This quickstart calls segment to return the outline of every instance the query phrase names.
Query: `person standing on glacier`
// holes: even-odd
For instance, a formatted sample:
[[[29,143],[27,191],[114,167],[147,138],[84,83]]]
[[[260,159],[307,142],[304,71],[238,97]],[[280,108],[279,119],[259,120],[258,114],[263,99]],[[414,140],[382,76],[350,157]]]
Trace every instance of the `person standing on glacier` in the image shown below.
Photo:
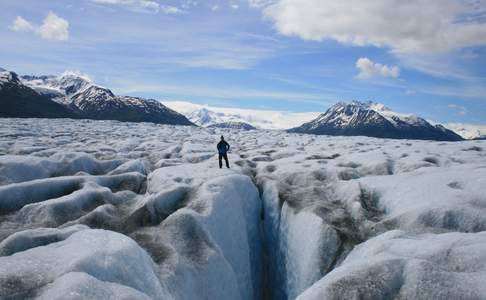
[[[219,167],[222,168],[222,159],[224,158],[226,165],[227,168],[230,168],[227,153],[230,149],[230,145],[224,140],[224,136],[221,136],[221,140],[220,141],[217,145],[217,147],[219,155]]]

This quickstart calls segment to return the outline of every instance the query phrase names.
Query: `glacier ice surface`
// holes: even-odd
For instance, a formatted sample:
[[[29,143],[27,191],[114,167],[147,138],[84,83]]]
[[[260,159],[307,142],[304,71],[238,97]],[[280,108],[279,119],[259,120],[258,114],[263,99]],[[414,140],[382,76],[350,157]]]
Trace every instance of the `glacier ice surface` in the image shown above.
[[[266,130],[245,131],[84,120],[0,119],[0,299],[77,299],[323,299],[361,298],[366,299],[475,299],[486,298],[484,265],[486,218],[486,141],[441,142],[302,135]],[[215,145],[222,133],[232,146],[229,154],[231,169],[218,169]]]

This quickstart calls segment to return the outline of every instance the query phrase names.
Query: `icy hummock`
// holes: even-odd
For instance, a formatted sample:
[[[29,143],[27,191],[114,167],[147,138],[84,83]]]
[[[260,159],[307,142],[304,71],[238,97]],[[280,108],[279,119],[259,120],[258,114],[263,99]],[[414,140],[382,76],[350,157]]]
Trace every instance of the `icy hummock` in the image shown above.
[[[484,263],[486,256],[486,233],[453,233],[431,234],[412,234],[396,230],[387,232],[356,247],[348,256],[341,266],[337,268],[319,281],[297,298],[299,300],[324,299],[351,299],[355,298],[374,299],[483,299],[486,292],[483,282],[486,278],[486,270]],[[353,289],[347,288],[352,283]]]
[[[184,127],[109,121],[27,119],[0,119],[0,298],[19,299],[339,299],[347,298],[378,299],[480,299],[486,297],[484,259],[486,235],[486,141],[442,142],[291,134],[279,131]],[[218,169],[216,145],[222,133],[231,145],[229,156],[231,169]]]
[[[113,288],[117,285],[123,286],[125,294],[130,293],[135,294],[132,290],[138,291],[147,296],[164,298],[170,296],[163,288],[156,275],[155,265],[149,255],[131,239],[121,234],[110,231],[100,230],[81,230],[61,241],[15,253],[9,256],[0,257],[1,268],[0,273],[0,294],[1,298],[8,297],[25,298],[35,296],[46,298],[45,294],[53,294],[59,297],[59,293],[68,295],[74,290],[83,288],[84,280],[76,280],[80,277],[72,273],[78,273],[90,275],[100,281],[106,282],[109,288]],[[84,289],[88,296],[93,291]],[[58,280],[67,281],[61,286]],[[51,289],[59,289],[55,294]],[[71,280],[65,277],[71,274]]]

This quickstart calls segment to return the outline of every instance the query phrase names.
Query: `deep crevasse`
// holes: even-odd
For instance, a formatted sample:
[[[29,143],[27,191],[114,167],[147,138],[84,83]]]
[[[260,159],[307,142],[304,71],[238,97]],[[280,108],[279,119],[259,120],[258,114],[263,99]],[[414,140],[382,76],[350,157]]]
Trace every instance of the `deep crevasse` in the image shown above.
[[[149,175],[146,196],[136,199],[112,199],[108,189],[100,190],[97,182],[112,188],[124,180],[131,180],[135,173],[96,178],[74,177],[62,179],[68,184],[78,184],[88,180],[88,184],[79,191],[54,200],[43,200],[52,196],[46,187],[60,180],[49,179],[31,183],[21,183],[0,188],[0,194],[10,195],[1,202],[6,207],[10,207],[9,203],[17,203],[25,193],[35,194],[38,198],[15,214],[16,220],[31,226],[41,226],[45,224],[59,224],[59,212],[72,214],[82,206],[100,205],[98,198],[108,202],[107,206],[102,205],[78,221],[91,227],[95,225],[91,216],[104,219],[109,224],[111,212],[108,206],[117,208],[120,203],[133,201],[130,209],[119,207],[120,212],[128,214],[117,221],[126,223],[115,229],[131,237],[155,259],[155,264],[145,264],[146,271],[140,270],[140,281],[154,282],[151,289],[128,282],[123,277],[110,280],[141,292],[153,298],[195,299],[202,294],[212,299],[259,299],[265,297],[276,299],[292,299],[323,276],[320,257],[327,241],[322,233],[329,230],[320,218],[309,212],[296,213],[285,203],[280,203],[276,182],[268,181],[263,187],[262,199],[250,177],[223,170],[215,179],[206,179],[190,166],[177,166],[157,170]],[[57,269],[57,276],[38,270],[36,274],[39,278],[37,296],[52,295],[54,287],[59,297],[79,288],[88,281],[120,276],[123,271],[116,268],[126,265],[124,255],[141,250],[135,244],[123,250],[104,248],[105,244],[120,238],[109,231],[93,231],[87,227],[67,226],[75,223],[66,223],[66,234],[62,231],[35,229],[14,233],[0,244],[0,249],[8,255],[19,253],[13,256],[0,257],[4,265],[11,266],[0,273],[7,280],[13,276],[21,279],[18,283],[5,285],[0,290],[3,295],[17,293],[21,297],[27,295],[22,291],[32,279],[26,260],[38,260],[40,265],[47,264],[45,255],[59,245],[51,241],[57,241],[71,248],[82,248],[85,243],[80,237],[89,236],[99,240],[86,249],[86,255],[101,256],[95,266],[91,260],[81,261],[76,255],[63,257],[70,263],[77,266],[71,269]],[[97,265],[108,259],[113,262],[99,271]],[[23,192],[15,197],[9,191],[21,187]],[[148,278],[151,273],[160,278],[160,284]],[[86,273],[96,277],[85,277],[87,263],[93,271]],[[192,179],[189,186],[178,178]],[[58,281],[68,286],[62,290]],[[117,296],[120,291],[115,288],[112,293]],[[138,191],[140,183],[132,188]],[[131,264],[140,264],[136,258]],[[335,238],[330,230],[329,238]]]
[[[338,254],[341,242],[335,230],[327,224],[311,210],[297,211],[289,206],[286,202],[282,202],[279,196],[278,182],[269,179],[262,186],[262,198],[264,210],[263,229],[264,256],[266,260],[266,273],[268,286],[265,287],[265,296],[271,299],[294,299],[300,294],[325,275],[332,265]]]

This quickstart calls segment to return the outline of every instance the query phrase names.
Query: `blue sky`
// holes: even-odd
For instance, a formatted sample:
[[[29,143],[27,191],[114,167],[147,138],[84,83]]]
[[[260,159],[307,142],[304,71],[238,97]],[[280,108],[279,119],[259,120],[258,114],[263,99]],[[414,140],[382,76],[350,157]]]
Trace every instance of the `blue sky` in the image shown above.
[[[117,93],[166,100],[180,100],[220,106],[295,111],[323,111],[337,101],[370,100],[383,103],[399,112],[416,113],[426,118],[441,122],[486,123],[486,0],[376,0],[372,1],[354,0],[345,1],[323,0],[170,0],[24,0],[20,1],[0,0],[0,66],[21,74],[59,74],[67,70],[76,70],[88,75],[97,83],[110,88]]]

